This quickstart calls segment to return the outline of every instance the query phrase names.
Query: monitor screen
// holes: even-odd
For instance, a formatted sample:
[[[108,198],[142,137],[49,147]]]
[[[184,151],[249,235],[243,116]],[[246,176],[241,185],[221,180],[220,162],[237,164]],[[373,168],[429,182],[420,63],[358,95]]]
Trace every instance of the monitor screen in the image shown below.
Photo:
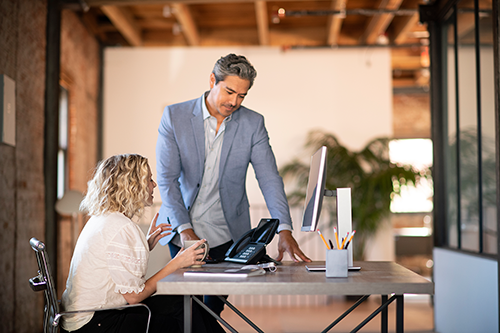
[[[325,193],[326,171],[326,166],[327,148],[323,145],[311,158],[308,182],[306,193],[301,231],[311,232],[316,231],[321,211],[324,193]]]

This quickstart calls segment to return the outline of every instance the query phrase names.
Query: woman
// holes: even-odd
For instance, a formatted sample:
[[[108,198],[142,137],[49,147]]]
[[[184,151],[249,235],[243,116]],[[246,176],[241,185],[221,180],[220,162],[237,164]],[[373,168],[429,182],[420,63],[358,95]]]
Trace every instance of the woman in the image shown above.
[[[91,217],[81,232],[75,247],[65,291],[62,297],[62,305],[65,311],[113,307],[127,304],[144,303],[151,309],[151,317],[150,332],[180,332],[183,328],[183,296],[152,295],[156,292],[157,281],[180,268],[189,266],[199,262],[203,255],[203,249],[194,250],[206,240],[201,240],[190,248],[183,250],[164,267],[149,279],[145,279],[150,251],[154,248],[160,239],[170,234],[171,226],[167,224],[161,224],[156,227],[157,214],[152,221],[147,238],[132,218],[143,213],[145,207],[152,205],[155,185],[147,159],[139,155],[130,154],[113,156],[100,163],[97,168],[93,179],[89,181],[87,193],[81,204],[81,210],[87,212]],[[145,330],[148,315],[146,309],[138,306],[121,310],[107,310],[62,317],[62,328],[67,331],[86,332],[140,332]],[[206,311],[193,306],[193,332],[224,332],[220,325]]]

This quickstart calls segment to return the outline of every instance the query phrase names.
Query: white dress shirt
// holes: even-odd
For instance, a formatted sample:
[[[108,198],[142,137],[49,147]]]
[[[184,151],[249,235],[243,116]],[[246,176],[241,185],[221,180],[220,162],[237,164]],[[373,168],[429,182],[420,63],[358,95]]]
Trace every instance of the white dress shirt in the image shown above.
[[[221,152],[226,125],[231,120],[231,116],[226,117],[217,132],[217,119],[210,115],[204,98],[202,107],[203,113],[205,137],[205,156],[204,171],[202,181],[199,192],[193,205],[190,211],[191,224],[182,224],[177,230],[179,233],[187,229],[192,228],[197,236],[206,239],[210,247],[215,247],[231,240],[231,235],[221,206],[219,190],[219,168]],[[178,240],[176,245],[182,246]],[[174,244],[176,243],[176,239],[174,239]]]

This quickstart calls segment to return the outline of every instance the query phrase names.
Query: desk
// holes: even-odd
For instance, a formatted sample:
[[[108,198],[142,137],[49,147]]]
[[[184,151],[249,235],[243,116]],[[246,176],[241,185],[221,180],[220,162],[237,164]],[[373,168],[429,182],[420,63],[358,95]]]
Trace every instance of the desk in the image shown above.
[[[265,275],[246,278],[183,277],[184,270],[179,270],[159,281],[157,287],[157,294],[164,294],[185,295],[184,309],[185,313],[185,332],[191,332],[191,295],[226,295],[230,294],[251,295],[355,295],[365,296],[322,332],[326,332],[372,294],[382,295],[382,305],[352,332],[356,332],[375,316],[380,313],[382,317],[381,329],[384,333],[388,331],[387,322],[387,306],[396,300],[396,331],[400,333],[404,331],[403,323],[404,313],[403,294],[434,294],[434,284],[421,276],[393,262],[354,262],[354,266],[361,266],[361,271],[350,271],[348,278],[326,278],[325,272],[308,272],[305,267],[308,263],[283,262],[274,274],[269,272]],[[217,264],[204,266],[218,268],[240,266],[236,264],[221,263]],[[227,305],[249,323],[249,321],[230,304]],[[250,324],[259,332],[263,332],[250,322]],[[312,264],[324,264],[324,262],[313,262]]]

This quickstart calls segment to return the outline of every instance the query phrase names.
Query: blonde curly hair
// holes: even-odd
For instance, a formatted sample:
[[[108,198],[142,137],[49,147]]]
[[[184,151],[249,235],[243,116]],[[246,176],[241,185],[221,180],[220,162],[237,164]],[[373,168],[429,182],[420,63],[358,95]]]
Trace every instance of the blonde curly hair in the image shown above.
[[[90,215],[100,215],[113,212],[120,212],[130,218],[137,214],[142,213],[149,197],[148,188],[148,179],[149,167],[147,159],[137,154],[125,154],[110,157],[98,164],[93,177],[88,183],[88,187],[87,192],[79,208]]]

